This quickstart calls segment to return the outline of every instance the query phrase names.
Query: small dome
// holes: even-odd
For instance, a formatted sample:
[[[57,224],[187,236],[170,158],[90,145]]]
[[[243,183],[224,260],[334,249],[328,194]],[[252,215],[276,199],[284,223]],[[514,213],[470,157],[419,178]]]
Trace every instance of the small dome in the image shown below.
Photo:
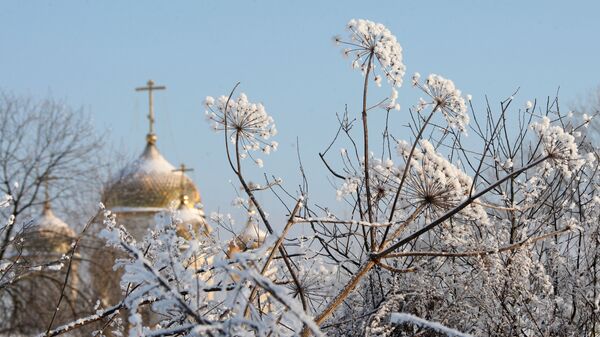
[[[193,230],[197,233],[203,235],[208,236],[212,230],[206,221],[204,211],[201,209],[196,208],[188,202],[187,196],[182,196],[179,206],[177,210],[176,217],[180,222],[177,227],[177,234],[187,239],[191,238],[189,234],[189,226],[191,225]]]
[[[116,211],[118,207],[124,210],[128,208],[158,208],[163,209],[168,208],[173,201],[178,199],[182,193],[189,196],[192,203],[200,203],[200,196],[198,190],[190,178],[182,172],[174,172],[175,167],[166,160],[159,152],[153,142],[148,142],[146,148],[138,159],[126,166],[106,187],[102,199],[107,208],[111,208]],[[182,174],[183,176],[183,189],[182,186]]]
[[[45,207],[41,216],[34,221],[33,225],[25,234],[26,241],[24,245],[32,251],[39,252],[43,251],[61,253],[66,253],[70,248],[71,243],[76,236],[76,234],[72,228],[58,217],[57,218],[49,207]]]
[[[267,236],[267,233],[259,228],[258,222],[256,218],[256,208],[253,202],[250,200],[248,211],[248,219],[245,226],[240,233],[229,242],[227,255],[231,257],[238,252],[260,248],[264,243]]]
[[[252,213],[248,220],[244,228],[241,233],[239,233],[231,243],[234,247],[230,247],[230,249],[235,247],[239,250],[244,251],[251,249],[256,249],[262,246],[265,241],[267,234],[265,231],[260,229],[258,224]]]
[[[56,217],[50,208],[45,208],[41,216],[35,221],[35,226],[38,231],[49,231],[59,233],[71,237],[75,237],[76,235],[72,228],[58,217]]]

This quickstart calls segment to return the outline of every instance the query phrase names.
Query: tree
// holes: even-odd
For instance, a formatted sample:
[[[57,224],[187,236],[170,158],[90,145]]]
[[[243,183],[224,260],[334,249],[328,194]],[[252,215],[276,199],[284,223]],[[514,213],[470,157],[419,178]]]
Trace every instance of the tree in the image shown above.
[[[296,191],[285,190],[283,180],[267,178],[264,184],[249,183],[247,158],[262,168],[263,160],[257,156],[277,150],[275,123],[262,104],[252,102],[244,93],[236,95],[237,84],[229,94],[205,100],[208,118],[223,137],[225,157],[245,196],[234,203],[248,210],[248,228],[225,248],[213,239],[191,232],[185,237],[177,237],[178,213],[166,217],[138,243],[107,211],[103,238],[129,256],[115,265],[122,270],[123,300],[81,319],[49,331],[46,336],[56,336],[100,320],[112,320],[120,309],[129,309],[130,335],[177,336],[195,335],[218,336],[249,335],[268,336],[305,335],[434,336],[440,333],[486,335],[596,335],[600,290],[597,280],[598,224],[600,216],[598,153],[582,145],[584,125],[563,114],[556,99],[548,99],[541,108],[535,101],[518,108],[513,95],[500,103],[498,112],[486,101],[481,114],[470,96],[464,96],[450,79],[432,73],[424,79],[416,72],[410,82],[423,97],[408,110],[408,128],[399,128],[388,121],[400,106],[396,103],[405,72],[400,44],[385,26],[366,20],[352,20],[347,24],[348,38],[335,37],[346,55],[352,58],[352,67],[361,71],[363,87],[357,116],[347,110],[340,118],[336,134],[319,156],[338,186],[336,194],[346,208],[336,216],[332,208],[318,204],[318,196],[309,196],[306,176]],[[267,215],[269,206],[259,203],[257,193],[274,192],[288,210],[286,223],[275,225]],[[379,116],[386,119],[379,146],[375,148],[370,123]],[[392,93],[383,99],[373,99],[372,84],[381,85],[386,78]],[[159,315],[160,325],[151,324],[140,315],[146,305]],[[210,220],[225,227],[231,224],[229,215],[214,213]],[[310,236],[293,236],[292,226],[306,226]],[[341,145],[339,156],[332,150]]]
[[[0,225],[0,334],[11,333],[33,334],[45,330],[52,319],[60,324],[92,311],[93,304],[86,303],[86,288],[82,283],[77,272],[81,257],[75,250],[75,229],[79,229],[79,216],[89,216],[90,204],[94,204],[101,186],[98,182],[102,168],[102,143],[89,118],[80,110],[73,109],[61,102],[50,99],[38,100],[14,95],[1,91],[0,99],[0,194],[6,196],[0,208],[0,213],[6,218]],[[50,206],[53,202],[59,212],[69,216],[71,228],[53,214]]]
[[[69,200],[70,211],[80,209],[82,199],[87,203],[101,186],[92,183],[100,176],[101,168],[100,162],[102,145],[101,138],[95,133],[93,125],[88,117],[80,110],[76,110],[59,101],[51,99],[38,100],[13,95],[0,90],[0,192],[11,196],[12,200],[9,210],[10,214],[14,219],[13,223],[21,221],[24,215],[32,215],[31,211],[44,203],[44,181],[52,176],[53,182],[49,191],[49,200]],[[15,228],[9,224],[0,235],[0,261],[4,257]]]

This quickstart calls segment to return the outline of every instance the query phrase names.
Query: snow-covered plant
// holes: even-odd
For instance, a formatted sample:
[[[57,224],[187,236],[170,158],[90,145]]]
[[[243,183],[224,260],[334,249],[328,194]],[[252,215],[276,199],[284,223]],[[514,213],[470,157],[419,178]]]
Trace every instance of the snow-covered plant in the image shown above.
[[[272,117],[268,115],[264,107],[261,103],[253,103],[249,101],[246,95],[242,93],[235,99],[230,96],[220,96],[216,100],[210,96],[206,97],[205,104],[208,110],[206,113],[208,119],[213,122],[213,129],[216,131],[225,131],[230,137],[232,143],[240,146],[242,151],[241,156],[246,157],[250,151],[255,151],[260,150],[267,155],[272,151],[277,150],[278,142],[268,140],[278,133]],[[257,165],[262,166],[262,160],[256,159]]]
[[[391,85],[399,88],[402,84],[403,78],[406,69],[402,61],[402,48],[395,37],[384,25],[367,20],[361,19],[356,20],[352,18],[347,25],[347,29],[350,34],[350,39],[347,41],[339,37],[335,37],[335,42],[345,46],[343,52],[345,56],[353,56],[352,68],[360,69],[367,77],[371,71],[375,75],[375,59],[379,65],[383,74]],[[378,86],[381,86],[381,75],[377,74],[372,78]]]
[[[541,114],[549,116],[537,118],[532,104],[512,118],[508,113],[512,97],[501,103],[501,113],[494,115],[491,108],[470,127],[466,100],[451,80],[432,73],[423,83],[416,72],[411,84],[428,96],[410,110],[412,139],[388,135],[387,120],[381,154],[370,153],[365,81],[362,102],[362,145],[355,140],[349,115],[342,118],[334,143],[343,141],[341,134],[355,151],[342,151],[340,168],[336,168],[326,157],[331,146],[320,156],[331,173],[339,180],[337,197],[352,207],[346,216],[335,216],[329,207],[323,217],[312,215],[300,219],[314,228],[316,250],[341,266],[346,278],[344,285],[316,315],[317,323],[332,327],[326,332],[336,335],[367,333],[384,336],[411,335],[428,327],[422,326],[391,325],[389,318],[391,312],[406,312],[475,335],[556,334],[560,325],[559,309],[551,313],[545,308],[567,303],[558,293],[556,281],[569,279],[580,285],[580,280],[568,271],[559,277],[556,262],[582,255],[581,251],[573,252],[574,238],[581,244],[588,214],[598,212],[591,202],[597,184],[595,153],[582,154],[577,126],[559,111],[556,99]],[[345,54],[356,53],[356,65],[369,74],[374,49],[360,43],[363,34],[356,34],[357,46],[345,50]],[[351,27],[376,27],[387,32],[381,25],[359,21],[350,22]],[[399,159],[379,160],[393,155],[390,146],[392,136],[397,144]],[[577,309],[569,309],[574,313],[569,324],[585,322],[591,311],[577,319]],[[467,144],[461,137],[469,128],[476,138]],[[362,33],[373,29],[361,28]],[[307,214],[313,212],[308,204]]]
[[[469,122],[469,118],[465,101],[461,95],[461,91],[457,89],[452,81],[435,74],[430,74],[422,85],[419,81],[420,76],[417,72],[413,77],[413,85],[421,89],[424,93],[428,95],[431,101],[421,100],[419,110],[429,105],[434,107],[434,111],[438,110],[441,111],[450,127],[454,127],[464,132]]]
[[[111,320],[118,316],[120,309],[127,308],[127,336],[168,335],[237,336],[286,336],[305,327],[316,335],[321,335],[319,328],[296,300],[291,297],[288,289],[275,283],[269,275],[261,272],[259,266],[268,263],[269,249],[273,248],[271,241],[261,249],[238,253],[228,256],[221,251],[221,244],[209,238],[201,238],[191,230],[189,240],[177,235],[177,217],[165,217],[138,243],[123,226],[117,224],[114,216],[107,210],[104,230],[100,235],[107,240],[108,245],[122,251],[122,258],[118,259],[115,266],[124,271],[121,280],[122,300],[114,306],[99,310],[94,314],[67,325],[61,326],[51,331],[49,335],[55,335],[98,320]],[[258,302],[249,295],[257,288],[263,294]]]
[[[545,163],[544,168],[547,173],[555,168],[557,168],[568,178],[583,165],[584,161],[579,155],[578,147],[576,143],[575,138],[572,134],[565,131],[561,126],[555,125],[551,125],[549,117],[543,117],[541,122],[536,122],[531,124],[531,128],[537,132],[543,147],[543,154],[549,157],[551,160]]]
[[[244,94],[234,97],[236,86],[230,95],[205,99],[209,117],[216,131],[224,131],[225,155],[243,193],[237,196],[233,206],[247,210],[244,229],[235,232],[233,216],[216,212],[210,218],[235,235],[226,242],[192,233],[181,238],[171,217],[166,217],[138,243],[109,216],[103,236],[125,256],[116,265],[124,272],[121,282],[123,299],[86,320],[114,317],[119,309],[128,308],[128,335],[224,336],[361,335],[377,336],[452,335],[545,336],[596,335],[600,330],[600,285],[598,281],[600,201],[597,151],[583,143],[582,124],[562,113],[555,98],[542,109],[534,103],[513,107],[513,96],[501,102],[499,111],[488,104],[481,113],[470,95],[464,97],[451,80],[432,74],[422,82],[417,72],[412,78],[413,88],[426,95],[405,114],[391,115],[391,110],[399,107],[397,91],[405,71],[401,48],[395,36],[381,24],[361,19],[348,22],[349,39],[335,38],[365,75],[357,119],[349,108],[341,118],[334,139],[319,156],[336,186],[337,205],[324,205],[309,193],[309,182],[302,167],[302,182],[296,191],[288,191],[280,178],[267,178],[264,184],[251,183],[241,160],[258,149],[268,153],[278,146],[269,140],[275,133],[274,123],[261,104],[249,102]],[[373,106],[386,109],[381,149],[377,154],[370,147],[369,119]],[[392,86],[391,96],[369,107],[369,80],[380,86],[384,75]],[[269,217],[275,207],[259,202],[257,194],[272,191],[286,208],[279,217]],[[330,154],[339,143],[343,145],[338,158]],[[463,138],[469,130],[469,142]]]
[[[421,140],[419,149],[413,153],[406,182],[405,196],[409,199],[418,207],[423,208],[427,219],[438,217],[451,209],[468,197],[473,181],[469,176],[437,152],[432,144],[427,140]],[[460,211],[462,215],[485,224],[487,220],[487,215],[480,205],[474,204]],[[405,142],[398,145],[398,153],[407,160],[410,153]]]

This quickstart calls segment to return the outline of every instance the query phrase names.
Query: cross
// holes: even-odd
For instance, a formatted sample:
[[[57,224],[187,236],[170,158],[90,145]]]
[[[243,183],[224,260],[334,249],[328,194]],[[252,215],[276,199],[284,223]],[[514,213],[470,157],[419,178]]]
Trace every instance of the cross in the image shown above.
[[[179,167],[178,169],[174,169],[173,172],[181,172],[181,178],[180,183],[181,195],[183,199],[185,197],[184,184],[184,176],[185,172],[188,172],[193,171],[193,168],[189,168],[184,164],[182,163]]]
[[[156,90],[164,90],[167,88],[164,86],[155,86],[153,81],[152,80],[148,80],[147,85],[146,87],[139,87],[134,90],[139,91],[148,91],[149,101],[149,112],[148,116],[149,122],[149,136],[154,136],[154,119],[153,96],[153,91]]]
[[[44,203],[44,210],[46,210],[46,211],[50,209],[50,205],[49,188],[49,181],[58,179],[57,177],[46,174],[39,179],[44,182],[45,191],[44,198],[45,196]]]

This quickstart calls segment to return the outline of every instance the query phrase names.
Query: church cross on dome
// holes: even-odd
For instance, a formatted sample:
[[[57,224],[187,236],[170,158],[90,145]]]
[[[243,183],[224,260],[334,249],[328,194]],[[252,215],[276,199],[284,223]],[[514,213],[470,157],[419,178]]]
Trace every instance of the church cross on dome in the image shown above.
[[[58,177],[52,176],[47,174],[40,178],[44,183],[44,211],[48,211],[51,207],[50,203],[49,188],[49,181],[54,180],[58,180]]]
[[[151,80],[147,81],[147,86],[143,87],[139,87],[134,90],[139,91],[148,91],[149,103],[149,112],[148,116],[149,124],[149,132],[147,138],[148,143],[153,144],[156,142],[156,136],[154,132],[154,123],[155,119],[154,117],[153,94],[153,90],[164,90],[167,88],[164,86],[155,86],[155,83]]]
[[[182,163],[179,167],[178,169],[174,169],[173,172],[181,172],[180,188],[181,192],[180,198],[181,198],[180,202],[183,204],[187,203],[187,195],[185,195],[185,172],[188,172],[193,171],[193,168],[189,168],[184,164]]]

